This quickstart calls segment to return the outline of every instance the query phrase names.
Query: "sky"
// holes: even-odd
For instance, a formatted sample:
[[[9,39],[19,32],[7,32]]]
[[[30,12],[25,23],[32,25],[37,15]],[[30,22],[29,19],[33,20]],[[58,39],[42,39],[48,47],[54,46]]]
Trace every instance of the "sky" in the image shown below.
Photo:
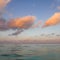
[[[56,39],[60,39],[60,0],[4,0],[0,1],[0,40],[41,40],[45,41],[46,39],[48,40],[52,39],[52,40]]]

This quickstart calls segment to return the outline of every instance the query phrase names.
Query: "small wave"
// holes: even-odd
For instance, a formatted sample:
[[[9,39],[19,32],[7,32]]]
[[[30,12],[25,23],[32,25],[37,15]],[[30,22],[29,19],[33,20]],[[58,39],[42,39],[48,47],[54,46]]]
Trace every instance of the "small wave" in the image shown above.
[[[18,60],[25,60],[23,59],[15,59]]]
[[[3,54],[1,55],[0,56],[11,56],[8,54]]]
[[[12,57],[23,57],[23,55],[13,54],[4,54],[0,55],[1,56],[2,56],[9,57],[7,56]]]

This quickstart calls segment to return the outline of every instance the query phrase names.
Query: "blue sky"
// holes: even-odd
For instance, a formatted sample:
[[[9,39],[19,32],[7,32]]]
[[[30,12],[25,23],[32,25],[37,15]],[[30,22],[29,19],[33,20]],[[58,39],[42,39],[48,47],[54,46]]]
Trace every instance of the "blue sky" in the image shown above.
[[[47,19],[51,17],[54,13],[60,11],[56,8],[59,6],[60,6],[59,2],[60,2],[59,0],[11,0],[11,2],[7,5],[5,9],[6,9],[7,12],[8,10],[8,14],[4,14],[3,16],[7,21],[12,18],[22,17],[31,15],[32,16],[36,16],[36,18],[35,23],[39,21],[40,19],[42,21],[42,25],[39,25],[41,26],[33,29],[30,29],[26,30],[17,36],[18,37],[12,36],[8,36],[8,34],[10,34],[15,31],[10,30],[8,31],[0,31],[0,40],[3,39],[1,40],[8,39],[12,39],[13,38],[17,40],[20,39],[21,40],[22,39],[23,40],[27,38],[32,37],[34,37],[35,40],[36,37],[35,36],[41,37],[39,36],[42,34],[52,34],[50,33],[60,34],[60,25],[56,25],[51,27],[52,26],[45,28],[42,29],[41,27]],[[12,16],[10,16],[11,13]],[[46,37],[45,36],[45,38],[46,38]],[[32,39],[33,38],[31,38],[31,39]],[[38,39],[39,39],[39,38],[38,37]]]

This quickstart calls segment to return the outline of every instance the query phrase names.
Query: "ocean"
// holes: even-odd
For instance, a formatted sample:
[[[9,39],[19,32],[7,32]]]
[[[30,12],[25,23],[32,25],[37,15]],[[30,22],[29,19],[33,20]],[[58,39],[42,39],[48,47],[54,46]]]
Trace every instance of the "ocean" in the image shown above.
[[[0,44],[0,60],[60,60],[60,44]]]

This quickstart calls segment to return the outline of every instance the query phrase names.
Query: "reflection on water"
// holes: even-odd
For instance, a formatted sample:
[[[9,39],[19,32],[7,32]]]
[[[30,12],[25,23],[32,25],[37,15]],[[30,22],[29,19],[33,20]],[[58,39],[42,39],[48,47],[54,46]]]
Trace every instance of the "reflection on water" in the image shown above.
[[[3,60],[60,60],[60,45],[58,44],[16,44],[18,45],[14,44],[0,44],[0,59]]]

